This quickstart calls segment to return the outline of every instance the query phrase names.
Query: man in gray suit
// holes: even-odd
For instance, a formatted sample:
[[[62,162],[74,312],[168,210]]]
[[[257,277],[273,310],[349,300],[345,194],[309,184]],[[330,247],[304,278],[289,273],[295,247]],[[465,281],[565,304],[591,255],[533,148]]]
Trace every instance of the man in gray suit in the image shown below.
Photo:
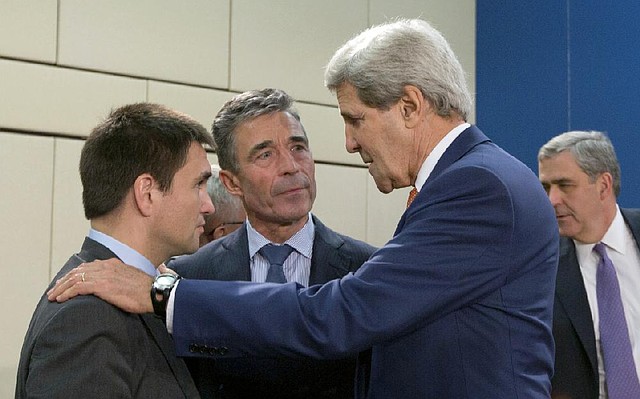
[[[192,255],[177,258],[169,265],[185,278],[266,282],[270,265],[260,251],[267,244],[289,245],[294,249],[284,262],[283,269],[286,281],[294,281],[304,286],[323,283],[343,276],[361,266],[376,248],[335,232],[310,213],[316,193],[314,164],[307,137],[298,114],[293,107],[293,99],[281,90],[267,89],[246,92],[236,96],[224,105],[214,120],[213,131],[221,170],[219,176],[229,192],[243,201],[247,216],[244,226],[227,236],[209,243]],[[187,361],[202,396],[220,398],[276,397],[281,398],[352,398],[355,359],[336,360],[236,358],[212,361],[195,359]]]
[[[140,103],[119,108],[93,130],[82,148],[80,167],[85,215],[90,220],[91,228],[80,252],[72,256],[54,278],[53,282],[83,262],[116,257],[152,276],[156,275],[156,267],[171,256],[197,251],[205,215],[215,211],[205,188],[211,171],[203,145],[214,146],[213,139],[203,126],[191,118],[156,104]],[[16,398],[198,398],[199,394],[184,362],[176,357],[172,341],[162,320],[153,314],[133,314],[122,311],[93,296],[87,296],[63,303],[50,302],[43,294],[34,313],[23,344],[17,375]]]

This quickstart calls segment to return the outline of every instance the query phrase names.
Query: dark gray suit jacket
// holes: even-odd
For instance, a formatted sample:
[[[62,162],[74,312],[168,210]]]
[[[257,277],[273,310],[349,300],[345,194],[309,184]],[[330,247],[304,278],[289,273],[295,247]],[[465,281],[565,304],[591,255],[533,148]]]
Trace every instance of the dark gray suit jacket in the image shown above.
[[[560,240],[560,254],[556,285],[554,310],[553,331],[556,347],[554,376],[552,380],[552,396],[565,399],[597,399],[599,395],[599,383],[595,336],[590,308],[573,241],[563,236]],[[626,223],[630,228],[637,244],[640,239],[640,209],[620,209]]]
[[[23,344],[18,370],[15,398],[169,398],[200,398],[195,385],[183,360],[176,357],[173,343],[162,320],[151,314],[136,315],[124,312],[94,296],[80,296],[64,303],[49,302],[44,294],[35,310]],[[54,282],[82,262],[116,257],[109,249],[86,237],[80,253],[71,257],[53,280]]]
[[[187,359],[187,363],[203,398],[266,398],[270,397],[285,398],[353,398],[355,359],[324,361],[303,358],[299,359],[273,358],[241,358],[237,359]],[[169,265],[185,278],[233,281],[251,281],[251,275],[247,232],[245,225],[231,234],[208,244],[194,254],[175,259]],[[319,284],[342,277],[358,268],[366,261],[376,248],[365,243],[337,233],[328,228],[314,216],[315,232],[309,285]]]

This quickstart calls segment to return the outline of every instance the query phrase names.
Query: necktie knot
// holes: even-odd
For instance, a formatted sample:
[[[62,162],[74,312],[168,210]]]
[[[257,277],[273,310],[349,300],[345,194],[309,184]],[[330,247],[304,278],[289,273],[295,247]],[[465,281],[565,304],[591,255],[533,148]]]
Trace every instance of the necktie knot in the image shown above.
[[[593,251],[594,251],[599,254],[602,259],[609,259],[606,252],[606,245],[601,242],[594,246]]]
[[[286,281],[283,270],[283,266],[284,262],[294,249],[287,244],[281,245],[268,244],[259,249],[260,254],[269,261],[270,265],[267,276],[266,282],[285,283]]]

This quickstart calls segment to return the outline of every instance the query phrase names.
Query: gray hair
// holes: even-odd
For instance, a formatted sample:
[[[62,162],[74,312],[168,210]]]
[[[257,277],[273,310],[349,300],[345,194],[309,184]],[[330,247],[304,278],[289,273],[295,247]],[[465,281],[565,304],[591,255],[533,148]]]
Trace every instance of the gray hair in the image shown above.
[[[553,138],[540,148],[538,155],[538,162],[553,157],[564,151],[570,151],[582,171],[587,174],[593,183],[600,174],[607,172],[612,175],[613,185],[613,190],[616,197],[619,195],[621,175],[619,163],[616,156],[614,148],[610,140],[605,133],[597,131],[569,131],[561,134]]]
[[[218,160],[220,167],[233,173],[238,173],[239,165],[235,148],[235,130],[241,124],[260,116],[277,112],[287,112],[300,122],[298,111],[293,107],[294,99],[285,92],[278,89],[267,88],[262,90],[252,90],[237,95],[223,105],[213,121],[212,132],[216,143]],[[302,127],[305,137],[304,127]]]
[[[401,19],[372,27],[362,32],[350,40],[337,51],[327,65],[325,73],[325,85],[329,90],[334,91],[345,82],[356,87],[358,98],[367,106],[382,109],[387,109],[401,98],[405,85],[412,85],[420,89],[423,95],[431,104],[439,116],[448,117],[455,112],[466,121],[472,107],[472,99],[466,84],[464,72],[461,65],[444,37],[427,22],[417,19]]]
[[[219,173],[221,169],[217,164],[211,164],[212,171],[212,175],[207,184],[207,191],[217,212],[215,213],[236,214],[240,211],[244,211],[242,201],[237,197],[229,193],[219,177]]]

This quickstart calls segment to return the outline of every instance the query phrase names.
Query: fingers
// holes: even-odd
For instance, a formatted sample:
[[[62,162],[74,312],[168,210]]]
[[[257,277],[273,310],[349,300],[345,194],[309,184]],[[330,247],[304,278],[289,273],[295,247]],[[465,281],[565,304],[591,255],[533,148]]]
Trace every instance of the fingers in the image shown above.
[[[78,295],[94,294],[96,286],[94,283],[98,280],[102,278],[105,273],[113,272],[117,266],[123,264],[117,259],[109,259],[104,261],[99,260],[89,263],[83,263],[70,271],[64,276],[57,280],[54,286],[47,293],[47,298],[51,301],[63,302]]]
[[[169,268],[163,263],[157,268],[157,269],[159,273],[169,273],[175,275],[177,275],[177,273],[173,270]]]
[[[82,293],[81,286],[82,284],[87,285],[88,281],[88,277],[87,272],[82,270],[81,267],[77,267],[69,272],[64,276],[56,281],[55,285],[47,292],[47,296],[50,301],[54,301],[63,302]]]

